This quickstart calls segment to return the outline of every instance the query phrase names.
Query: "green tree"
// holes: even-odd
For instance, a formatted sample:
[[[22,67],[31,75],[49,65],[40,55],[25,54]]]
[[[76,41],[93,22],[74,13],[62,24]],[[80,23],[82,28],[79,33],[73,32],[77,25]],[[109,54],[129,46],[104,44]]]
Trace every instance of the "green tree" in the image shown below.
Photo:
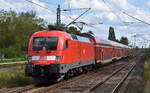
[[[128,39],[127,37],[121,37],[120,42],[121,43],[127,45],[129,44]]]
[[[1,10],[0,13],[0,54],[4,54],[6,58],[7,57],[9,58],[16,57],[20,57],[25,56],[27,49],[28,41],[31,35],[35,32],[41,30],[43,30],[45,27],[46,22],[42,19],[37,17],[35,12],[31,11],[29,12],[25,12],[17,13],[13,11],[7,11]]]
[[[109,27],[109,34],[108,39],[114,41],[116,41],[116,36],[115,35],[114,28],[113,27]]]

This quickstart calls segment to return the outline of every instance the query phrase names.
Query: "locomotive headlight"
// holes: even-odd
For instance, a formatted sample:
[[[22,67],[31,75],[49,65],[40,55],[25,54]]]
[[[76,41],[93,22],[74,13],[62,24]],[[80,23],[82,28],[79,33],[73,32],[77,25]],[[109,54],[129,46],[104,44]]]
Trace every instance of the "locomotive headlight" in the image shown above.
[[[60,56],[47,56],[47,60],[55,60],[56,62],[60,62]]]
[[[47,56],[47,60],[55,60],[56,58],[56,56]]]
[[[60,62],[60,56],[56,56],[56,57],[55,61],[58,62]]]

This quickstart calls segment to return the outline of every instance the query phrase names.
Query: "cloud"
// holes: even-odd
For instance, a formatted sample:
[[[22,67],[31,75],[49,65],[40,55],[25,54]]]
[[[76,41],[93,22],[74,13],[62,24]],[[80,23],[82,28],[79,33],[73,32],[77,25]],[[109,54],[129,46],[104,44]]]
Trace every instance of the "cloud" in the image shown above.
[[[55,23],[56,17],[47,13],[46,14],[42,13],[44,14],[40,14],[37,16],[43,19],[49,23]]]
[[[111,4],[110,6],[108,2],[105,3],[101,1],[103,0],[71,0],[70,3],[71,7],[74,8],[82,8],[80,7],[85,8],[89,8],[93,9],[90,11],[95,11],[96,13],[97,14],[93,16],[86,14],[86,16],[90,17],[94,17],[95,19],[99,18],[99,19],[104,21],[104,23],[111,24],[117,23],[118,22],[120,23],[120,19],[117,18],[117,16],[121,16],[119,15],[124,16],[119,13],[121,12],[115,11],[116,9],[115,7],[111,7]],[[109,0],[112,1],[110,2],[116,5],[117,7],[122,8],[129,7],[127,8],[132,8],[132,10],[136,8],[135,7],[129,4],[128,1],[129,0],[122,0],[124,1],[120,0]],[[131,18],[130,18],[126,16],[126,20],[127,18],[129,22]],[[120,17],[121,19],[121,20],[125,20],[124,17]],[[112,13],[112,11],[116,12],[116,14]],[[91,19],[93,18],[88,18]],[[119,1],[119,3],[117,2]],[[92,19],[91,21],[93,21]],[[109,9],[110,8],[112,9]]]
[[[0,9],[11,9],[9,8],[16,9],[23,8],[23,7],[22,3],[14,2],[13,2],[9,0],[1,0],[0,5]]]
[[[149,26],[138,21],[122,13],[122,12],[126,12],[135,17],[147,22],[150,22],[150,11],[142,10],[138,7],[140,6],[136,6],[132,4],[131,5],[131,0],[105,0],[107,4],[107,6],[100,0],[71,0],[71,7],[73,8],[90,7],[93,9],[91,10],[95,12],[92,16],[91,12],[89,15],[88,13],[84,15],[85,16],[81,19],[86,22],[88,17],[88,22],[101,22],[104,24],[98,25],[95,27],[98,29],[96,29],[89,27],[85,27],[84,31],[92,30],[95,34],[103,38],[107,39],[109,27],[111,26],[115,28],[116,35],[118,39],[124,36],[129,38],[129,40],[134,41],[133,37],[130,36],[130,34],[135,34],[150,33],[149,31],[148,33],[148,29],[150,29],[150,27]],[[126,25],[122,22],[128,22],[128,24]],[[109,9],[108,10],[108,5],[111,8]],[[111,12],[113,11],[114,13]],[[132,23],[134,24],[129,24]],[[144,37],[146,38],[145,35]],[[118,17],[119,15],[119,19]]]
[[[0,9],[8,10],[12,9],[11,10],[18,12],[33,11],[35,11],[36,12],[38,17],[42,18],[47,21],[50,22],[54,22],[55,18],[53,17],[55,16],[54,13],[53,14],[50,9],[49,11],[47,10],[46,10],[43,8],[42,7],[46,7],[48,6],[47,4],[42,2],[39,0],[28,0],[31,1],[41,6],[43,6],[41,7],[31,3],[24,0],[1,0],[0,7]]]
[[[20,9],[18,10],[27,10],[25,9],[38,11],[43,11],[43,8],[40,7],[34,4],[32,4],[26,1],[14,0],[1,0],[0,6],[2,6],[0,8],[3,9],[9,10],[8,9],[16,10]],[[34,2],[44,7],[46,6],[46,4],[41,2],[38,0],[28,0]]]
[[[150,7],[150,1],[147,1],[147,6]]]
[[[102,1],[96,0],[71,0],[70,3],[71,7],[74,8],[92,8],[92,10],[97,10],[104,11],[108,11],[108,9],[104,4]]]
[[[32,4],[33,8],[37,11],[46,11],[44,10],[46,9],[42,8],[43,7],[46,7],[46,3],[41,2],[38,0],[30,0],[33,2],[41,6],[42,6],[42,7],[40,7],[34,4]],[[47,12],[49,12],[48,10]]]
[[[113,4],[111,6],[115,7],[117,11],[118,10],[121,10],[122,12],[126,12],[135,17],[140,19],[144,21],[150,21],[150,11],[142,10],[137,6],[135,6],[131,4],[131,0],[111,0],[109,1]],[[121,17],[125,17],[125,22],[126,20],[129,21],[135,21],[137,20],[133,20],[131,17],[127,16],[123,16]]]
[[[130,5],[131,0],[107,0],[108,3],[108,1],[113,4],[115,4],[113,6],[117,8],[123,9],[124,10],[129,11],[132,10],[130,11],[135,10],[138,8],[136,7],[131,4]]]

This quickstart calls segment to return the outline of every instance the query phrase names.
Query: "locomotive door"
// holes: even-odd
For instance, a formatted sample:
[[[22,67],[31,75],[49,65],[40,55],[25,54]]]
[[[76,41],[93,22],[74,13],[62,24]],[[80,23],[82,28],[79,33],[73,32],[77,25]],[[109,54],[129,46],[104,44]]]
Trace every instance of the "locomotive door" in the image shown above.
[[[96,50],[96,56],[98,64],[100,62],[102,62],[103,58],[103,52],[101,51],[103,51],[101,47],[97,47]]]
[[[100,48],[101,52],[101,61],[105,60],[104,59],[104,49],[102,48]]]
[[[116,53],[115,48],[112,48],[112,52],[111,55],[112,53],[112,57],[114,60]]]
[[[77,50],[78,56],[77,57],[79,61],[79,65],[82,60],[81,59],[82,55],[81,54],[82,50],[82,46],[80,42],[78,42],[77,44],[77,48],[78,52]]]

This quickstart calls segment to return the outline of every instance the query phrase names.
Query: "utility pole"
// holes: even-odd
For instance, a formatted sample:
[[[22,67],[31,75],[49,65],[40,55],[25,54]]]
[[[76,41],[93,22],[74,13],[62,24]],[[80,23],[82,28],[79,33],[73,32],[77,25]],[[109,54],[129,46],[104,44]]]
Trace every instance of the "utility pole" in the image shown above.
[[[57,26],[60,26],[61,22],[61,16],[60,18],[61,13],[60,15],[61,10],[60,9],[60,5],[58,5],[57,12],[57,18],[56,22]]]
[[[60,5],[59,3],[57,9],[57,13],[56,26],[59,27],[60,27],[61,21],[61,11],[68,11],[75,10],[79,10],[86,9],[86,11],[81,14],[71,22],[67,25],[66,26],[66,27],[72,24],[78,19],[91,9],[92,8],[86,8],[72,9],[63,9],[61,10]]]

